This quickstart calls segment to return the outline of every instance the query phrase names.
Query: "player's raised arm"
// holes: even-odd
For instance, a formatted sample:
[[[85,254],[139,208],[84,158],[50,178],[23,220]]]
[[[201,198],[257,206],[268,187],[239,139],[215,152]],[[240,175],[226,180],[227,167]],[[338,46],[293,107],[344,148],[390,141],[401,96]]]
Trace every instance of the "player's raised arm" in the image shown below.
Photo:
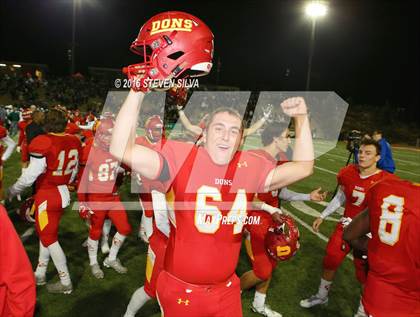
[[[296,139],[292,162],[289,162],[276,167],[268,175],[266,181],[266,187],[268,192],[288,185],[309,176],[313,173],[314,159],[314,152],[312,138],[306,104],[302,97],[293,97],[282,102],[281,107],[285,113],[294,119],[294,122],[296,134]]]
[[[131,167],[131,169],[150,179],[154,179],[159,172],[160,166],[160,157],[158,153],[153,150],[143,146],[135,144],[136,131],[136,127],[141,107],[145,94],[142,92],[137,92],[131,89],[117,116],[113,130],[110,148],[110,153],[125,164]]]
[[[197,125],[193,125],[184,112],[182,106],[177,106],[179,117],[180,120],[186,130],[196,135],[196,136],[200,136],[202,134],[203,130],[202,128]]]

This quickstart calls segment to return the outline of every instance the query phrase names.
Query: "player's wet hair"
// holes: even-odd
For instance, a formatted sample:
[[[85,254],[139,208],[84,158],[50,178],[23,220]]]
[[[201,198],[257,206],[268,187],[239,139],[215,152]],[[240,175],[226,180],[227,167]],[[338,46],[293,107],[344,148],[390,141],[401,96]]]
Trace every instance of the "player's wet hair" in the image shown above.
[[[60,133],[64,132],[67,124],[67,119],[65,113],[62,111],[54,109],[51,109],[46,115],[45,117],[45,121],[44,128],[46,132],[59,133]]]
[[[263,145],[266,146],[273,142],[273,139],[280,136],[288,127],[289,129],[289,123],[287,122],[283,122],[275,121],[266,126],[266,127],[261,134],[261,140]]]
[[[44,123],[45,117],[44,113],[42,111],[36,110],[35,110],[32,115],[32,121],[39,125],[42,125]]]
[[[237,110],[229,107],[220,107],[216,109],[211,113],[209,115],[206,119],[205,121],[206,127],[207,130],[208,128],[212,122],[216,114],[217,115],[219,113],[225,112],[229,114],[238,118],[241,122],[241,132],[242,134],[246,124],[244,120],[244,119]]]
[[[360,143],[360,146],[365,145],[363,146],[372,145],[376,148],[376,154],[379,155],[380,155],[381,151],[381,146],[378,142],[373,139],[367,138],[363,138]]]

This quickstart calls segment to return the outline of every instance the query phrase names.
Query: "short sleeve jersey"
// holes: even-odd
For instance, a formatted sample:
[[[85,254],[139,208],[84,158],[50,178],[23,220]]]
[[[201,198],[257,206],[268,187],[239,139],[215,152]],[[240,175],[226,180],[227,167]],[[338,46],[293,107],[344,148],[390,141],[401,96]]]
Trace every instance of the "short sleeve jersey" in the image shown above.
[[[344,215],[346,217],[354,218],[358,214],[366,208],[366,202],[365,198],[369,188],[376,183],[383,180],[394,177],[393,175],[385,171],[380,170],[375,174],[365,177],[360,175],[357,165],[352,164],[341,169],[338,174],[337,177],[338,184],[342,186],[346,199]]]
[[[191,144],[173,141],[167,141],[161,152],[168,165],[171,178],[168,182],[170,186],[167,196],[170,218],[172,225],[165,261],[165,269],[172,274],[187,282],[197,284],[213,284],[225,281],[234,273],[238,260],[242,238],[243,219],[246,215],[255,193],[263,192],[266,179],[269,173],[274,167],[272,162],[255,153],[247,152],[237,152],[228,165],[219,165],[214,163],[204,147],[197,147]]]
[[[36,189],[42,188],[45,189],[49,187],[54,187],[61,185],[68,184],[71,178],[73,171],[77,168],[80,155],[81,155],[81,141],[75,136],[62,133],[58,134],[48,133],[50,134],[40,135],[34,138],[29,146],[29,152],[31,156],[40,158],[45,157],[47,166],[46,171],[37,178],[36,183]]]

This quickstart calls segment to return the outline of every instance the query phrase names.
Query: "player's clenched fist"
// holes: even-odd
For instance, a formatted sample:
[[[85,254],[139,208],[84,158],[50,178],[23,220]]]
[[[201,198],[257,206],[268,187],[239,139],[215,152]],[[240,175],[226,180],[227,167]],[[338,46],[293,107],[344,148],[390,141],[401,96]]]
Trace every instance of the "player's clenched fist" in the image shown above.
[[[305,102],[303,98],[301,97],[293,97],[285,100],[281,103],[281,107],[284,113],[289,116],[291,117],[295,117],[301,115],[306,115],[307,113],[307,107]]]

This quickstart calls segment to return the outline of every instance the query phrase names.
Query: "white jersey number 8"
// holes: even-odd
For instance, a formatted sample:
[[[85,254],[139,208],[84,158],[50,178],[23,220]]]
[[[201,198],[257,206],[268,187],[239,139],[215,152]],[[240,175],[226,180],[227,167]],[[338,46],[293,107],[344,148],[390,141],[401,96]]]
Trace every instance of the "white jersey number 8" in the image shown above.
[[[402,219],[403,213],[404,199],[405,198],[393,195],[391,195],[384,198],[381,206],[382,212],[380,217],[380,221],[378,230],[378,234],[380,241],[388,245],[394,246],[399,240],[400,230]],[[393,211],[389,208],[392,206],[395,207]],[[387,232],[387,226],[389,229]]]

